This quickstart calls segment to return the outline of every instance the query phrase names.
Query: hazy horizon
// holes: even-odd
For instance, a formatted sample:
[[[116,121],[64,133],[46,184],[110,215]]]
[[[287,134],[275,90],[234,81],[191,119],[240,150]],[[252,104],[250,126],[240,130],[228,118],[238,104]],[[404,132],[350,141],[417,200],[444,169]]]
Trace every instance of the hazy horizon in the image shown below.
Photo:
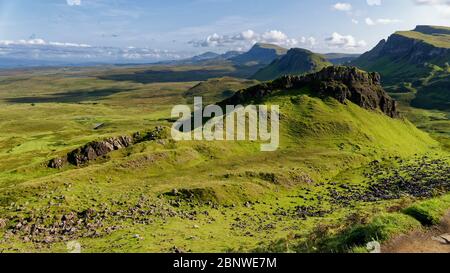
[[[411,30],[417,25],[429,24],[434,25],[446,25],[450,16],[450,2],[443,0],[346,0],[303,1],[285,0],[281,5],[279,1],[192,0],[186,1],[174,0],[172,6],[163,1],[49,0],[41,1],[19,0],[0,0],[0,58],[73,62],[142,63],[181,59],[211,51],[221,53],[233,50],[246,51],[257,42],[270,43],[289,48],[297,47],[304,48],[320,53],[362,53],[371,49],[381,40],[398,30]]]

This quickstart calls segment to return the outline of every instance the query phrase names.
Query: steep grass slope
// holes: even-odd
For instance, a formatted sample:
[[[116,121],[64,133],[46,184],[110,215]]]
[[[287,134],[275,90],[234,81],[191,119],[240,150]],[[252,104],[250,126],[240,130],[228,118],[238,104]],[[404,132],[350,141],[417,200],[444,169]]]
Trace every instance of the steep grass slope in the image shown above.
[[[185,251],[201,252],[250,251],[262,245],[270,245],[274,239],[295,237],[303,238],[320,223],[340,223],[357,208],[368,213],[395,205],[399,200],[372,202],[356,201],[344,206],[328,196],[330,190],[342,190],[345,185],[365,186],[362,170],[375,160],[394,167],[401,160],[429,153],[437,156],[442,154],[435,141],[402,118],[391,118],[377,109],[365,109],[347,100],[340,101],[330,96],[319,96],[314,88],[306,87],[299,88],[289,87],[275,90],[260,98],[260,104],[280,105],[281,125],[281,147],[276,152],[266,153],[260,151],[259,142],[188,141],[176,142],[168,138],[145,142],[114,152],[83,167],[68,166],[59,170],[49,170],[44,164],[57,153],[72,149],[73,141],[68,146],[52,138],[46,140],[52,147],[39,147],[40,152],[36,154],[38,143],[30,141],[28,154],[25,149],[8,154],[7,149],[16,147],[18,142],[9,143],[18,125],[3,121],[3,127],[9,135],[1,134],[2,165],[7,160],[8,164],[0,176],[0,248],[7,252],[33,251],[40,252],[65,252],[67,242],[75,240],[81,244],[83,252],[162,252]],[[100,107],[104,113],[135,110],[124,119],[111,115],[112,122],[118,120],[127,125],[127,130],[133,130],[140,121],[147,126],[155,124],[170,125],[163,120],[169,112],[168,105],[184,102],[182,87],[176,84],[161,97],[156,86],[130,86],[143,89],[106,98],[98,105],[42,103],[36,108],[28,104],[20,105],[22,111],[4,111],[3,115],[20,119],[20,114],[32,108],[36,119],[49,115],[44,110],[49,109],[59,117],[66,107],[76,107],[77,117],[88,116]],[[143,108],[135,105],[136,100],[146,104],[154,111],[159,110],[152,120],[140,114]],[[94,138],[120,131],[119,122],[116,127],[84,137]],[[79,125],[67,123],[64,132],[70,129],[80,133]],[[42,128],[42,135],[51,135],[52,129]],[[39,136],[40,125],[32,133]],[[15,105],[10,105],[11,109],[20,109]],[[163,84],[162,91],[170,87]],[[37,154],[33,162],[28,159]],[[61,139],[71,139],[62,134]],[[336,78],[336,87],[340,81]]]

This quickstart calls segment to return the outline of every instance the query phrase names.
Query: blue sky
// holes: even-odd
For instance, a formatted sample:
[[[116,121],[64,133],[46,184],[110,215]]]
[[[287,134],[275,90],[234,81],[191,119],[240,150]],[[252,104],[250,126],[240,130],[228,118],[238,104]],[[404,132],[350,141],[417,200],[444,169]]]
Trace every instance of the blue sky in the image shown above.
[[[137,57],[143,52],[137,52],[135,48],[151,50],[152,54],[160,54],[162,58],[188,55],[208,51],[224,52],[228,50],[245,50],[256,42],[268,42],[275,43],[288,47],[304,47],[319,52],[363,52],[371,48],[379,41],[397,30],[411,29],[418,24],[450,25],[450,2],[446,0],[200,0],[20,0],[0,0],[0,45],[18,45],[24,47],[29,44],[35,48],[41,46],[63,47],[88,46],[92,48],[104,47],[127,48]]]

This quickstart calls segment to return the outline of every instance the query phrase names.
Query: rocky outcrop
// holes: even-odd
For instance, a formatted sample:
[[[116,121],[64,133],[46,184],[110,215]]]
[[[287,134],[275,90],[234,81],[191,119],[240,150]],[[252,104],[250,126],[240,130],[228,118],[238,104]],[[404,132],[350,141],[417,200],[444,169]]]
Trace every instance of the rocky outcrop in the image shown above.
[[[50,168],[59,169],[63,167],[68,163],[69,163],[75,166],[82,166],[98,158],[104,157],[113,151],[123,149],[140,142],[149,141],[166,138],[167,136],[167,129],[160,126],[153,130],[144,134],[136,133],[132,136],[122,136],[109,138],[104,140],[91,142],[70,152],[65,156],[56,158],[49,161],[47,166]]]
[[[128,136],[121,136],[116,138],[110,138],[102,141],[98,141],[92,142],[86,145],[71,152],[67,156],[67,161],[73,165],[78,166],[83,165],[90,161],[97,159],[98,157],[102,157],[106,155],[112,151],[117,150],[128,147],[133,144],[133,139]]]
[[[67,157],[61,157],[57,158],[50,160],[47,166],[50,168],[56,169],[60,169],[61,168],[65,165],[66,165],[67,161]]]
[[[321,98],[332,97],[343,103],[350,101],[368,110],[374,110],[378,109],[390,117],[395,118],[400,116],[397,109],[397,104],[384,90],[381,85],[381,76],[377,73],[369,73],[358,69],[354,67],[336,66],[330,66],[316,73],[313,73],[302,76],[285,76],[271,82],[264,83],[238,92],[232,97],[220,103],[220,105],[232,105],[256,103],[260,102],[265,97],[281,91],[279,90],[299,89],[307,87],[314,93]]]

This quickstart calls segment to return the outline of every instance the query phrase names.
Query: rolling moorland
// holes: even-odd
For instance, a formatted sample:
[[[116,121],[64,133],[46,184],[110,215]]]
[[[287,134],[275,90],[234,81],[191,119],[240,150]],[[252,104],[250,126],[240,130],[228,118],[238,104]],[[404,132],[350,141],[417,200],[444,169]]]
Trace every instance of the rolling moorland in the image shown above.
[[[386,42],[360,57],[332,54],[323,56],[299,49],[288,51],[272,45],[257,45],[246,54],[208,54],[199,58],[156,65],[0,70],[0,252],[67,252],[67,243],[76,240],[84,252],[368,252],[364,245],[371,241],[388,241],[403,233],[425,230],[439,223],[450,207],[450,130],[448,100],[448,88],[441,88],[448,79],[448,58],[447,28],[422,26],[406,34],[395,34]],[[178,104],[192,104],[192,96],[202,95],[208,103],[280,105],[280,148],[274,153],[259,152],[259,142],[188,141],[173,142],[168,131],[172,125],[171,108]],[[429,50],[443,54],[429,59],[417,59],[388,51],[390,41],[397,37],[404,42],[395,48],[409,47],[405,52]],[[330,65],[350,62],[350,67]],[[400,63],[403,70],[389,68]],[[407,86],[407,92],[398,90]]]

